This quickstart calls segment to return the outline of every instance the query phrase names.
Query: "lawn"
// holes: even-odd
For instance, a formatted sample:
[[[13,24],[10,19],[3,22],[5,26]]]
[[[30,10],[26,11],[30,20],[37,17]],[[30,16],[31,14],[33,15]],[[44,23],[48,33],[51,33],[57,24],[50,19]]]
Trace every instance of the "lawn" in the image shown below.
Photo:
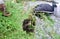
[[[29,10],[28,12],[24,12],[23,7],[24,7],[22,2],[18,3],[13,2],[10,0],[11,1],[6,1],[5,3],[7,11],[11,14],[9,17],[2,16],[2,12],[0,12],[0,39],[34,39],[34,34],[33,33],[29,34],[26,33],[26,31],[23,31],[22,26],[23,20],[27,18],[29,16],[29,12],[28,14]]]

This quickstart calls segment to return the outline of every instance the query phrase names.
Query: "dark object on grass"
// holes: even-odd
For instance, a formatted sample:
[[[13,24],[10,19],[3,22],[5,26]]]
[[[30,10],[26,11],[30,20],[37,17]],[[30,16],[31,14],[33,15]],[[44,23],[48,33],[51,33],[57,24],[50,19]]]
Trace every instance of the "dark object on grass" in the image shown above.
[[[27,32],[27,33],[30,32],[34,32],[34,30],[35,22],[31,23],[33,22],[29,19],[25,19],[23,22],[23,26],[22,24],[23,28],[23,30]]]
[[[5,4],[0,4],[0,11],[2,11],[4,13],[1,15],[6,16],[8,17],[10,15],[8,11],[6,11],[6,7]]]
[[[37,5],[35,8],[35,11],[47,11],[51,12],[54,11],[53,7],[48,4],[39,4],[41,5]]]
[[[0,4],[0,9],[3,13],[4,12],[5,6],[4,4]]]
[[[40,4],[35,7],[34,11],[42,11],[53,12],[55,7],[57,7],[56,3],[57,4],[55,1],[51,1],[52,7],[51,5],[47,3],[48,4]]]
[[[39,17],[41,16],[37,13],[45,13],[45,15],[48,14],[53,14],[55,6],[56,7],[58,6],[56,4],[53,0],[52,2],[52,6],[47,3],[48,4],[40,4],[35,7],[33,11],[35,13],[32,13],[36,15],[35,16]]]

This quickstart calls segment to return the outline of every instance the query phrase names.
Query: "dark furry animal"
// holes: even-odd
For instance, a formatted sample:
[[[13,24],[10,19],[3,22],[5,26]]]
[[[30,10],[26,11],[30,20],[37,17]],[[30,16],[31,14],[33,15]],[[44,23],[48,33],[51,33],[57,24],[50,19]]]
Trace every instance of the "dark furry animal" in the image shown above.
[[[34,28],[31,28],[29,27],[33,25],[34,27],[35,25],[34,21],[33,24],[30,19],[25,19],[23,22],[23,30],[27,32],[34,32]]]

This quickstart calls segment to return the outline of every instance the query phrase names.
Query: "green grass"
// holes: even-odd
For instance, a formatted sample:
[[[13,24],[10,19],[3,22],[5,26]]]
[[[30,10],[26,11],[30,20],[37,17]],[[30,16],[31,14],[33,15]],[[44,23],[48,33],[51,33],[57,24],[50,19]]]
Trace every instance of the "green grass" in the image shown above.
[[[22,25],[22,21],[28,17],[29,16],[28,12],[24,13],[23,12],[23,7],[24,7],[22,3],[13,3],[10,1],[6,1],[5,4],[8,12],[11,13],[11,16],[7,17],[2,16],[2,12],[0,12],[0,39],[34,39],[34,34],[33,33],[29,34],[27,34],[24,30],[23,32]]]

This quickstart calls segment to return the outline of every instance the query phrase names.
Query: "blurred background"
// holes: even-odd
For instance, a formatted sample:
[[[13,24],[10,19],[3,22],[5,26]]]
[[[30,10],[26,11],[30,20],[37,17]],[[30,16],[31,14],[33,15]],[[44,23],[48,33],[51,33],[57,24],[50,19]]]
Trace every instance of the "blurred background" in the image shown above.
[[[55,0],[0,0],[0,39],[59,39],[60,38],[60,18],[59,18],[60,14],[59,14],[60,7],[59,7],[60,5],[59,2],[58,1],[60,0],[58,0],[58,1],[56,0],[55,1],[57,1],[59,3],[57,4],[57,8],[54,8],[55,10],[54,11],[55,11],[55,13],[54,12],[51,14],[49,12],[40,12],[35,14],[38,14],[37,16],[34,14],[35,13],[34,10],[36,6],[40,5],[40,4],[49,4],[51,6],[52,5],[52,2],[50,2]],[[30,19],[29,22],[27,22],[27,24],[24,23],[25,25],[23,26],[23,22],[25,19]],[[26,30],[24,32],[23,27],[25,28],[25,25],[28,25],[29,26],[29,28],[26,28]],[[30,27],[32,28],[33,32],[30,32],[31,30],[30,30]],[[3,10],[1,11],[1,7]],[[49,10],[49,7],[48,7]],[[36,24],[34,25],[34,24]],[[26,31],[26,30],[28,30]],[[28,31],[28,33],[27,32]],[[47,1],[48,1],[48,2]],[[39,9],[39,8],[38,8]],[[58,15],[59,15],[59,16]],[[31,21],[31,22],[30,22]],[[34,23],[34,24],[33,23]],[[30,30],[30,31],[29,30]]]

